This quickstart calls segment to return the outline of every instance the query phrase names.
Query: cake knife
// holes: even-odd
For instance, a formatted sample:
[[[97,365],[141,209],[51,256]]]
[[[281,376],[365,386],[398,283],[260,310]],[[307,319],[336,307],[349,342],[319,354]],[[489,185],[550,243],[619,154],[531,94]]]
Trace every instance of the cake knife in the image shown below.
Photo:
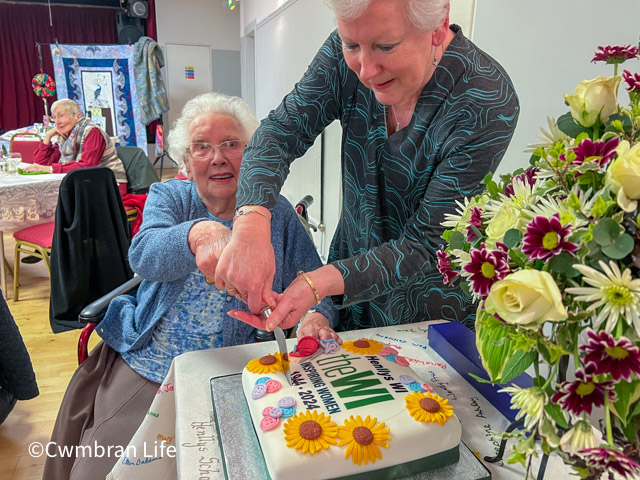
[[[283,371],[288,382],[290,386],[292,385],[291,372],[290,372],[288,356],[285,335],[282,329],[277,325],[274,330],[275,338],[281,355]],[[265,308],[262,314],[265,320],[269,317],[272,311],[270,308]]]

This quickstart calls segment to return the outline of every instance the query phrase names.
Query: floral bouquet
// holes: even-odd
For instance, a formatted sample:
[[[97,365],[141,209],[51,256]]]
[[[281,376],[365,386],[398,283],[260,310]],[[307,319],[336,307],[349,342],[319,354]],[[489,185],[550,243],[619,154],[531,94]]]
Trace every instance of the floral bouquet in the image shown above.
[[[564,97],[571,111],[556,120],[549,119],[540,144],[530,146],[531,167],[494,180],[490,174],[485,178],[486,192],[460,204],[457,213],[446,217],[444,238],[447,243],[438,253],[438,267],[446,283],[457,283],[477,301],[476,342],[484,366],[492,382],[506,384],[532,366],[536,374],[530,389],[510,386],[501,390],[511,394],[511,408],[516,409],[523,428],[502,438],[516,437],[508,462],[521,462],[530,474],[532,457],[556,452],[583,478],[598,478],[605,472],[613,479],[613,472],[624,478],[640,478],[640,220],[638,205],[640,194],[640,75],[626,70],[617,76],[618,65],[640,57],[637,46],[600,47],[593,60],[614,64],[614,77],[600,77],[580,83],[573,94]],[[617,93],[623,79],[630,99],[629,107],[619,107]]]

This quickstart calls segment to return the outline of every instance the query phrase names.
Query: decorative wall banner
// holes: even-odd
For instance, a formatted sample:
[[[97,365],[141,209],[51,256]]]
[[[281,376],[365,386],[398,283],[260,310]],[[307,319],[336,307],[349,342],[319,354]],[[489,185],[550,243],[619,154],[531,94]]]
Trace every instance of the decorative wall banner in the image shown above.
[[[111,126],[105,124],[105,130],[118,138],[117,146],[137,146],[147,153],[147,143],[145,127],[142,123],[134,78],[133,45],[58,45],[52,44],[51,47],[58,98],[68,98],[77,101],[87,116],[93,109],[109,109]],[[108,115],[103,119],[106,123]]]

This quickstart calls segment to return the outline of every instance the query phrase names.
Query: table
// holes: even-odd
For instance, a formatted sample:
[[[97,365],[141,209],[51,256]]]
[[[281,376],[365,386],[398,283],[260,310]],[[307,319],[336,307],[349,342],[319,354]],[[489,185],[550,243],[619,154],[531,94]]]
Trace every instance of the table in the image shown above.
[[[5,175],[0,174],[0,287],[8,299],[8,293],[6,286],[6,270],[8,266],[5,259],[3,231],[14,231],[38,224],[54,221],[60,183],[66,174],[21,175],[17,174]],[[19,168],[24,168],[29,165],[22,163]]]
[[[109,476],[106,480],[120,480],[146,478],[169,479],[225,479],[224,475],[211,398],[210,379],[240,372],[249,360],[276,350],[275,342],[253,344],[187,353],[175,358],[168,374],[150,407],[148,414]],[[492,432],[503,432],[510,422],[502,415],[432,349],[427,344],[428,325],[434,322],[423,322],[414,324],[340,333],[343,340],[353,340],[364,337],[374,339],[393,347],[408,359],[414,371],[434,387],[434,391],[450,401],[463,426],[462,440],[479,457],[496,455],[499,443]],[[508,465],[502,461],[495,464],[485,464],[492,473],[492,478],[501,479],[524,478],[524,469],[519,465]],[[557,456],[552,456],[547,467],[546,478],[568,478],[569,470]],[[293,347],[295,340],[288,340],[289,348]]]
[[[36,134],[40,136],[38,137],[30,135],[21,137],[22,140],[31,141],[40,141],[40,137],[45,136],[44,135],[44,131],[39,126],[35,126],[31,125],[33,126],[24,127],[14,130],[5,132],[3,135],[0,135],[0,150],[5,149],[8,153],[10,150],[10,142],[13,135],[19,133],[25,133]]]

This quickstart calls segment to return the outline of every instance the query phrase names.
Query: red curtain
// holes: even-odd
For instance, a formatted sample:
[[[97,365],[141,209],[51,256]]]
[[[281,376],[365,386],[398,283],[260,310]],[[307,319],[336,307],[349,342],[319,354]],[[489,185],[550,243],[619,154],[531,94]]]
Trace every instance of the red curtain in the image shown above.
[[[40,69],[36,41],[46,44],[53,43],[56,36],[60,44],[117,44],[116,9],[106,8],[51,6],[53,27],[50,26],[48,5],[33,5],[0,3],[0,130],[11,130],[41,121],[44,114],[44,105],[42,99],[34,94],[31,85],[31,79]],[[44,73],[54,76],[50,50],[48,45],[41,45]],[[49,106],[57,97],[49,98]]]
[[[146,24],[146,35],[156,41],[157,41],[157,28],[156,21],[155,4],[155,0],[148,0],[148,16]]]

